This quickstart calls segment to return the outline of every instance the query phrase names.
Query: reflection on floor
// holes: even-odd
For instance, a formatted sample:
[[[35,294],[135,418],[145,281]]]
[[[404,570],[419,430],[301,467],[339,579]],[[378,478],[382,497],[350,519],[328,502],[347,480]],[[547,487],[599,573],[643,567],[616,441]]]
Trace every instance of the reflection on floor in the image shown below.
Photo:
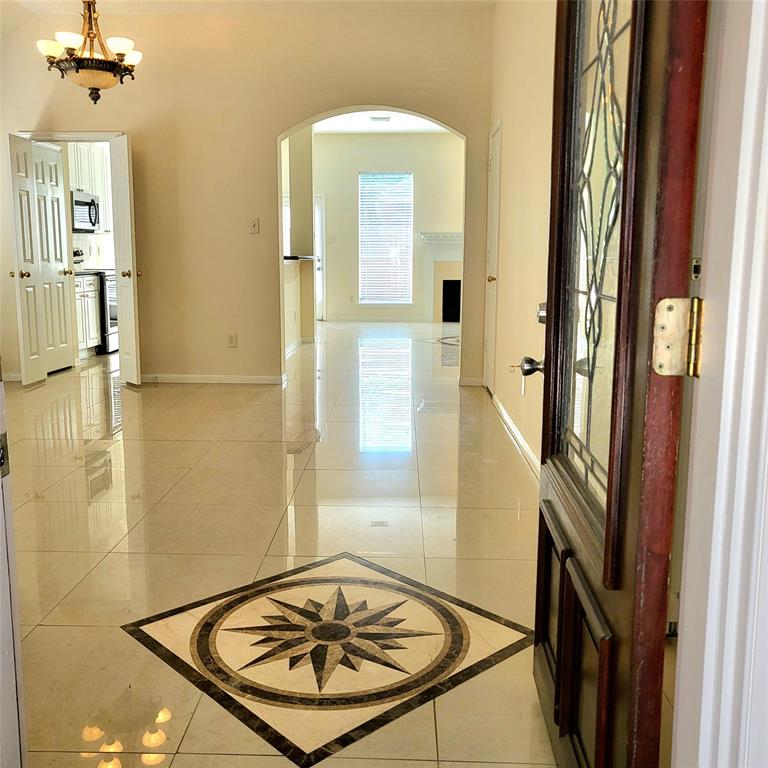
[[[537,489],[526,464],[509,439],[483,389],[457,387],[458,347],[434,340],[458,335],[456,325],[322,324],[320,342],[302,347],[288,360],[288,387],[245,385],[146,385],[139,390],[115,385],[116,374],[104,360],[55,377],[33,391],[7,386],[17,557],[24,637],[24,679],[30,768],[124,768],[153,765],[193,768],[291,766],[277,748],[219,705],[230,693],[206,693],[120,628],[158,614],[200,603],[198,622],[211,608],[209,598],[258,580],[284,590],[286,607],[248,618],[240,627],[267,624],[291,610],[323,611],[336,589],[301,592],[286,586],[285,573],[346,551],[372,562],[372,567],[347,558],[345,568],[373,569],[375,580],[428,586],[417,594],[447,593],[440,605],[470,604],[529,628],[533,623]],[[553,764],[533,683],[531,648],[525,649],[391,721],[327,760],[353,768],[462,767],[463,763]],[[259,674],[280,675],[280,691],[322,682],[330,693],[349,683],[366,689],[377,669],[384,687],[396,679],[395,670],[367,660],[356,678],[354,650],[337,672],[298,650],[293,660],[262,665]],[[393,658],[434,652],[436,619],[415,599],[388,615],[404,629],[431,632],[397,641],[407,649],[379,648]],[[369,610],[400,601],[341,584],[348,607],[367,599]],[[232,633],[227,652],[248,656],[250,643],[275,637]],[[292,709],[291,723],[307,738],[317,721],[312,710]]]

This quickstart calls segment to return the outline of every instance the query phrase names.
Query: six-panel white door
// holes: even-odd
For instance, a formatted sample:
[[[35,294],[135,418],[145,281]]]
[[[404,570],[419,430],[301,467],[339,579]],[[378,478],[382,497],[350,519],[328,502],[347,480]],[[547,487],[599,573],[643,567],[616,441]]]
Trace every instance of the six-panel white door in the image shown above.
[[[73,285],[66,243],[66,212],[63,157],[60,149],[33,143],[32,152],[34,164],[35,194],[35,216],[38,234],[41,296],[44,324],[43,329],[45,369],[47,373],[73,365],[72,313]]]

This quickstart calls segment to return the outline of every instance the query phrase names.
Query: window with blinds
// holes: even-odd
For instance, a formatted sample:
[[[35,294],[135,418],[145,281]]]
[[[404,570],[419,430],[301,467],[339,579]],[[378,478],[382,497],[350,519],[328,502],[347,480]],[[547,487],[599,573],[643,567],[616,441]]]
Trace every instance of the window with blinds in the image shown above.
[[[359,303],[364,304],[411,304],[413,297],[413,174],[409,172],[385,173],[369,173],[359,173]]]

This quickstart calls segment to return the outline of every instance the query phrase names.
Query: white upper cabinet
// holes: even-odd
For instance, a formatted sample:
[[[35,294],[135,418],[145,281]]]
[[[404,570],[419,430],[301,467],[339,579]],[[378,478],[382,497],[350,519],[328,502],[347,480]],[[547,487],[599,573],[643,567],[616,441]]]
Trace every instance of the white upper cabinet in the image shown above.
[[[112,205],[109,145],[105,143],[72,142],[68,144],[70,183],[70,189],[83,192],[98,196],[100,204],[100,231],[107,232],[112,232]]]

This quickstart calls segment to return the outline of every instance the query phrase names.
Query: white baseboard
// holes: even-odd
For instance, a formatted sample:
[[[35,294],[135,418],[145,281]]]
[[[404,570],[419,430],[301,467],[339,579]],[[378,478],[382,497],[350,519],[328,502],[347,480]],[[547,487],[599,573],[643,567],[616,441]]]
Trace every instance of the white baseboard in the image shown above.
[[[314,343],[315,341],[315,337],[313,336],[308,336],[306,337],[301,337],[300,341],[302,342],[300,343]]]
[[[459,386],[477,386],[481,387],[485,385],[482,378],[465,377],[459,377]]]
[[[21,374],[16,372],[11,372],[3,371],[2,375],[3,381],[14,382],[21,382]]]
[[[512,419],[500,401],[495,395],[491,395],[493,404],[498,412],[505,427],[525,458],[526,462],[538,481],[540,477],[540,462],[539,458],[525,439],[522,433]]]
[[[282,384],[282,376],[263,376],[216,374],[150,374],[142,375],[142,383],[168,383],[237,384]]]

